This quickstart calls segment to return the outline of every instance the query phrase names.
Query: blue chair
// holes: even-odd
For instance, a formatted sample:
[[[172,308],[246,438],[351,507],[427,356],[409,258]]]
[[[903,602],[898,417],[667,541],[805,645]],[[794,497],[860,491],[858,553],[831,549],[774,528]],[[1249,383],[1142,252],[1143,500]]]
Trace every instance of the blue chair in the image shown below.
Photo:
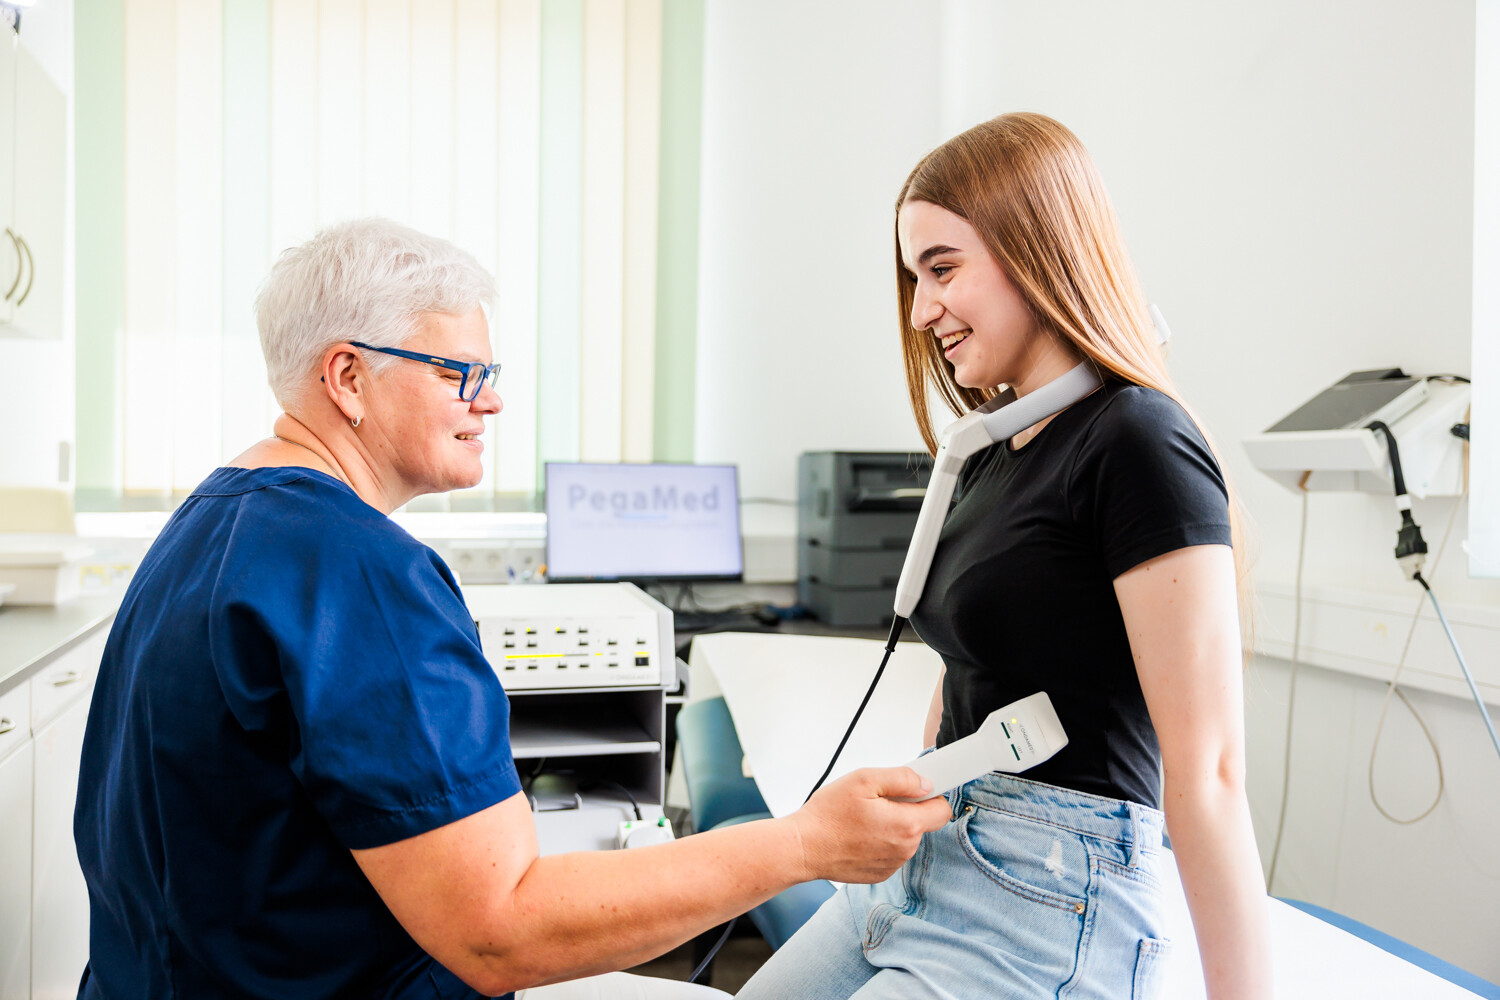
[[[1281,901],[1337,927],[1462,988],[1490,1000],[1500,1000],[1500,987],[1390,935],[1328,909],[1299,900],[1282,897]]]
[[[686,704],[677,715],[676,728],[695,829],[702,831],[722,828],[772,817],[753,779],[743,776],[743,751],[723,697]],[[750,911],[748,916],[774,951],[780,948],[834,892],[832,884],[822,879],[791,887]]]
[[[725,700],[721,697],[692,702],[683,706],[676,717],[676,729],[695,830],[708,831],[729,819],[755,814],[769,815],[767,806],[752,778],[744,777],[742,769],[743,752]]]

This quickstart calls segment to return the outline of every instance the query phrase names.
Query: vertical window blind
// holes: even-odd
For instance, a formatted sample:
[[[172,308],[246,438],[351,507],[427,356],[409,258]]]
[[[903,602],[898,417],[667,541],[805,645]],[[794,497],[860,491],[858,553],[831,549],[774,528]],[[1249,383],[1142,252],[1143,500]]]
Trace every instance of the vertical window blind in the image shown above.
[[[118,394],[111,419],[80,420],[79,434],[115,435],[119,488],[128,494],[182,494],[220,463],[269,433],[277,408],[266,385],[253,314],[254,293],[276,255],[336,220],[378,214],[458,242],[495,274],[500,294],[490,325],[505,409],[489,429],[483,497],[531,495],[542,461],[639,461],[652,459],[657,335],[658,183],[661,138],[662,0],[131,0],[123,11],[123,313],[115,348]]]

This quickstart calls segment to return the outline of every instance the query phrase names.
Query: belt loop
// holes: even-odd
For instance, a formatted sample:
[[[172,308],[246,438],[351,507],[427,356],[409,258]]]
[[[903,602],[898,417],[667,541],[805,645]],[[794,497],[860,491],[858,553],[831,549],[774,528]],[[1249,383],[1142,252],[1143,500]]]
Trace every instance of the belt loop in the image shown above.
[[[1128,866],[1133,869],[1139,867],[1140,863],[1141,844],[1143,837],[1143,826],[1141,820],[1140,806],[1131,800],[1126,802],[1130,821],[1130,848]]]

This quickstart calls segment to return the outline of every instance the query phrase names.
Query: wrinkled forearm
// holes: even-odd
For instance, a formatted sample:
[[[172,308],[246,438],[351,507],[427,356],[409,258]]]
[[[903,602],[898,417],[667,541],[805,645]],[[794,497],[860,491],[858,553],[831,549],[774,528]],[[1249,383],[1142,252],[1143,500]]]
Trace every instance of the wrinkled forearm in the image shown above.
[[[501,992],[630,967],[671,950],[704,930],[758,905],[794,883],[804,864],[801,842],[794,825],[786,820],[767,820],[686,838],[669,844],[623,851],[583,852],[537,858],[509,896],[488,914],[486,930],[470,936],[473,965],[485,970],[484,982]]]

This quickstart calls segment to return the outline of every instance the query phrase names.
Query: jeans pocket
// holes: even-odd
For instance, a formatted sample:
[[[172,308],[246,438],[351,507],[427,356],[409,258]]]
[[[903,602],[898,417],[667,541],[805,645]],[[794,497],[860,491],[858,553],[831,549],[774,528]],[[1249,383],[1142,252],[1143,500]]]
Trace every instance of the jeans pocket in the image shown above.
[[[1171,949],[1171,940],[1163,938],[1146,938],[1139,941],[1131,995],[1132,1000],[1152,1000],[1159,992],[1162,971]]]
[[[1076,913],[1084,913],[1089,873],[1088,856],[1080,838],[1070,831],[1043,823],[980,807],[969,806],[958,822],[957,839],[974,866],[1003,888],[1022,898],[1051,907]]]

